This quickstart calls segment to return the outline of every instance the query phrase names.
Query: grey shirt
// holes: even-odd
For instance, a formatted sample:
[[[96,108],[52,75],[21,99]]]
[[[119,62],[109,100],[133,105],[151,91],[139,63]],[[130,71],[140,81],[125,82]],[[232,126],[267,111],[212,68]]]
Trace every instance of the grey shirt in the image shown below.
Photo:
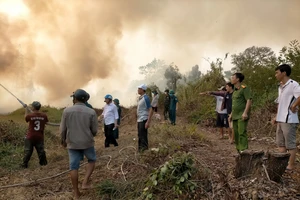
[[[62,116],[60,127],[60,131],[62,139],[66,141],[68,149],[86,149],[94,146],[94,136],[96,135],[98,128],[97,114],[94,110],[88,107],[83,103],[77,103],[72,106],[65,109]]]

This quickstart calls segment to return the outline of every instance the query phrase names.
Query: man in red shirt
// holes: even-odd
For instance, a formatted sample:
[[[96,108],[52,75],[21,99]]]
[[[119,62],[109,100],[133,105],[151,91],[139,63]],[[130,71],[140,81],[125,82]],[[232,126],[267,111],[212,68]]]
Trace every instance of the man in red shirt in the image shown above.
[[[31,106],[32,106],[32,112],[30,113],[29,114],[30,110],[27,106],[26,108],[25,115],[25,121],[30,123],[29,124],[29,125],[27,133],[25,139],[25,145],[24,152],[25,154],[23,160],[23,164],[21,165],[24,169],[28,167],[28,163],[30,159],[33,152],[33,150],[34,146],[38,154],[39,160],[39,164],[42,165],[47,165],[46,153],[44,149],[44,130],[45,126],[48,121],[48,118],[46,114],[39,112],[41,105],[38,101],[34,101]]]

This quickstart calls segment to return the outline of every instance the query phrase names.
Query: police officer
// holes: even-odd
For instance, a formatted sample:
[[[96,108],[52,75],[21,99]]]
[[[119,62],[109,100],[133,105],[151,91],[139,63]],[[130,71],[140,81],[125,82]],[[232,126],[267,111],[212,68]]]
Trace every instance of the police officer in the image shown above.
[[[234,73],[231,78],[231,82],[234,86],[234,91],[232,97],[232,111],[230,115],[229,116],[229,120],[232,120],[233,122],[234,135],[236,148],[239,153],[240,153],[245,150],[248,149],[248,142],[247,127],[250,115],[250,110],[252,102],[252,95],[250,89],[245,85],[241,83],[244,79],[244,75],[241,73]]]

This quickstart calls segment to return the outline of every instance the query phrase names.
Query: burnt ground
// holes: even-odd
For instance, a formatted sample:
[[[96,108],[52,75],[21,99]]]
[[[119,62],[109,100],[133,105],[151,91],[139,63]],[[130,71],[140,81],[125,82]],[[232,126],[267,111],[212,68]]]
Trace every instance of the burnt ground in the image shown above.
[[[299,162],[293,173],[285,173],[281,183],[277,183],[267,180],[263,171],[259,177],[246,177],[238,179],[234,178],[233,173],[237,154],[233,144],[230,144],[228,139],[219,140],[219,135],[216,129],[207,127],[202,127],[198,126],[197,132],[205,135],[206,142],[189,141],[185,143],[182,148],[194,154],[196,158],[198,167],[206,168],[210,176],[209,181],[211,184],[206,189],[207,193],[205,198],[200,199],[300,199],[300,169]],[[32,158],[29,169],[20,170],[5,174],[4,176],[0,177],[0,199],[56,199],[72,199],[72,189],[68,173],[60,174],[68,169],[68,158],[66,150],[58,145],[53,149],[45,150],[53,154],[47,166],[40,167],[37,163],[37,158]],[[101,127],[98,136],[96,136],[96,148],[98,159],[95,170],[92,176],[92,183],[95,185],[99,182],[106,179],[127,180],[138,177],[137,171],[142,170],[144,166],[138,164],[140,157],[136,154],[137,140],[135,139],[137,136],[136,125],[133,119],[129,117],[124,119],[120,132],[119,146],[104,149],[104,137],[101,131]],[[276,151],[273,137],[257,137],[249,138],[249,146],[250,150]],[[97,194],[97,190],[91,189],[92,190],[82,191],[82,197],[79,199],[103,199]],[[85,170],[82,166],[79,172],[80,181],[82,181]],[[186,123],[179,119],[177,126],[184,126]],[[50,177],[55,175],[59,176],[41,180],[38,179]],[[159,126],[159,122],[154,122],[152,126]],[[125,164],[125,160],[131,160],[131,164]],[[15,184],[20,184],[19,186],[11,187]],[[35,152],[32,157],[37,157]],[[30,182],[30,184],[22,184]],[[10,186],[7,188],[3,187]]]

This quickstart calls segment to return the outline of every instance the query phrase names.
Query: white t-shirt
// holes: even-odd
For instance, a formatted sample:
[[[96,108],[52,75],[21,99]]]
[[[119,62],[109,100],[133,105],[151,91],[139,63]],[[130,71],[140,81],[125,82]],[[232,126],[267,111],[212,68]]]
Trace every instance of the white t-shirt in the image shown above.
[[[295,81],[291,79],[289,79],[286,83],[278,88],[278,96],[277,100],[278,106],[276,121],[278,122],[289,123],[299,123],[298,114],[297,112],[293,113],[290,109],[290,107],[296,100],[300,95],[300,88],[299,84]]]
[[[216,112],[218,112],[220,114],[227,114],[227,109],[220,110],[222,109],[223,98],[224,99],[222,96],[216,96],[214,95],[216,99]]]
[[[104,121],[105,125],[114,124],[117,119],[119,118],[117,106],[115,104],[111,103],[110,104],[106,104],[104,107],[103,113],[102,114],[104,117]]]
[[[159,98],[159,96],[157,93],[153,98],[151,104],[152,107],[157,107]]]

